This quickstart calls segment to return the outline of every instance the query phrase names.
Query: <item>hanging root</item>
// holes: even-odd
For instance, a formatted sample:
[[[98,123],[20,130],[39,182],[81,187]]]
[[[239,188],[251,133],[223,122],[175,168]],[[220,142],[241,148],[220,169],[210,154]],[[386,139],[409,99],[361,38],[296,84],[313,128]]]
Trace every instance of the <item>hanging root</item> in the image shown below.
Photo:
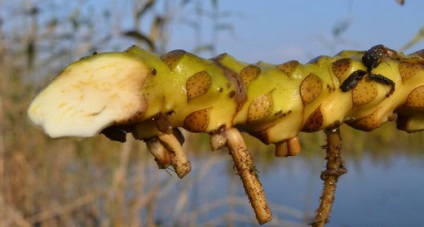
[[[216,132],[211,134],[210,139],[211,150],[214,151],[224,147],[227,143],[227,135],[225,129],[221,129]]]
[[[326,170],[321,173],[321,178],[324,182],[323,190],[320,199],[320,203],[319,207],[316,211],[316,215],[313,223],[312,224],[313,227],[324,226],[328,222],[332,207],[335,197],[335,193],[338,179],[341,175],[345,174],[347,171],[344,165],[344,161],[341,156],[341,152],[342,148],[341,143],[341,138],[339,128],[338,128],[324,130],[326,134],[327,138],[327,145],[325,146],[327,155],[326,159],[327,161]]]
[[[163,134],[158,136],[158,138],[165,148],[165,149],[170,156],[170,163],[173,167],[179,178],[183,178],[186,175],[191,171],[191,164],[184,152],[179,141],[174,135],[175,134]]]
[[[165,146],[161,143],[157,137],[153,137],[153,138],[146,140],[145,141],[149,151],[154,157],[159,169],[164,169],[170,166],[171,164],[171,154],[169,150],[165,148]]]
[[[234,128],[232,128],[227,131],[227,145],[229,149],[238,173],[240,176],[247,195],[256,215],[257,220],[261,225],[268,222],[272,219],[272,215],[270,210],[261,184],[258,178],[254,164],[251,158],[246,145],[239,131]]]

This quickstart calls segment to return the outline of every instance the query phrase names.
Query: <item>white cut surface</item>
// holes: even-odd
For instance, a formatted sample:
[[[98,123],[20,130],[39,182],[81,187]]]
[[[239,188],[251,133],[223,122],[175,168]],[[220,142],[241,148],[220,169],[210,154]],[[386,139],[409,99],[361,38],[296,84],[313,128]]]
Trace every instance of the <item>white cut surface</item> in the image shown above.
[[[103,129],[117,122],[121,122],[126,121],[142,114],[146,108],[146,104],[143,99],[142,88],[144,81],[149,74],[146,65],[139,59],[131,55],[124,53],[105,53],[91,56],[80,60],[70,65],[53,80],[32,102],[28,110],[28,115],[31,121],[36,125],[40,127],[51,137],[90,137],[96,135]]]

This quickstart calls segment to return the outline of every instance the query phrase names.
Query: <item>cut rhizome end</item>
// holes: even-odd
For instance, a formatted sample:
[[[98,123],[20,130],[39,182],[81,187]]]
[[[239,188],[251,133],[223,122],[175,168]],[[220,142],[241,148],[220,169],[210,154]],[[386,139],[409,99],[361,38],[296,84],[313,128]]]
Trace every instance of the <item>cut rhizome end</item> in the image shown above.
[[[142,87],[149,74],[149,70],[141,59],[129,54],[112,52],[108,53],[98,54],[84,58],[68,66],[33,100],[28,110],[28,116],[33,123],[41,128],[50,136],[54,138],[61,137],[90,137],[96,135],[106,128],[113,125],[128,125],[141,119],[147,107],[142,92]]]

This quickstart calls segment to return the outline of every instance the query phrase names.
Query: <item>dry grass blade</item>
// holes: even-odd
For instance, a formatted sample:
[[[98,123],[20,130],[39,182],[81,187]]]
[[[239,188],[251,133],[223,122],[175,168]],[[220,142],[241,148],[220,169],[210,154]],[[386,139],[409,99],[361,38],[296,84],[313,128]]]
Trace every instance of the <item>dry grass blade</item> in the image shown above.
[[[19,210],[17,209],[12,205],[6,203],[1,195],[0,196],[0,226],[14,226],[27,227],[31,226],[31,224],[25,220]]]
[[[48,210],[43,211],[28,218],[27,219],[28,222],[32,224],[37,223],[39,223],[52,218],[57,217],[62,215],[73,211],[87,204],[91,203],[100,197],[104,196],[109,192],[106,190],[102,191],[99,191],[93,192],[81,197],[76,199],[70,203],[63,205],[54,207]]]

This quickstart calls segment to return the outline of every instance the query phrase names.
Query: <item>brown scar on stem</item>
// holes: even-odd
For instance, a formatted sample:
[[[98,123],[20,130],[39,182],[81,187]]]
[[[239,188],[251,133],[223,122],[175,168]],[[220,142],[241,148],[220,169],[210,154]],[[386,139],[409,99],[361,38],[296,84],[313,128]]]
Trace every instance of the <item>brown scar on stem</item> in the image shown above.
[[[401,61],[398,66],[400,75],[401,75],[402,81],[403,82],[404,82],[408,79],[416,75],[424,70],[424,60],[420,59],[412,59],[414,60],[405,61]]]
[[[213,63],[221,69],[224,75],[229,82],[226,83],[227,89],[234,88],[229,94],[230,99],[231,98],[235,98],[235,99],[237,103],[237,111],[239,111],[243,106],[247,100],[247,89],[242,80],[242,79],[238,73],[231,69],[221,63],[222,59],[226,57],[228,55],[226,54],[221,54],[211,59]]]
[[[320,104],[313,113],[309,116],[304,125],[302,129],[302,131],[307,132],[314,132],[320,130],[323,125],[324,121],[324,117],[322,113],[321,106]]]
[[[210,75],[205,71],[201,71],[201,72],[196,73],[190,77],[188,79],[186,83],[187,97],[188,102],[206,93],[209,89],[212,83],[212,79]]]
[[[249,65],[245,67],[239,73],[244,85],[247,87],[248,87],[250,83],[254,81],[260,74],[261,72],[261,68],[255,65]]]
[[[169,134],[172,133],[173,128],[170,121],[168,120],[167,115],[160,113],[161,114],[157,114],[153,119],[156,127],[160,132]]]
[[[247,122],[258,120],[265,118],[271,114],[273,107],[272,91],[271,91],[267,93],[261,96],[260,96],[253,100],[249,107],[247,115]]]
[[[336,61],[332,64],[332,70],[334,74],[339,80],[341,82],[350,68],[352,64],[352,60],[348,58],[343,58]]]
[[[294,60],[292,60],[275,66],[283,72],[288,76],[291,77],[294,72],[300,63],[298,61]]]
[[[180,60],[187,52],[183,50],[173,50],[175,51],[171,51],[160,57],[161,60],[168,65],[171,70],[173,70],[178,64]]]
[[[366,116],[356,119],[353,121],[347,123],[347,124],[356,129],[364,131],[371,131],[379,127],[380,125],[380,123],[378,119],[377,118],[379,110],[380,109],[376,109],[374,112]]]
[[[408,107],[419,108],[423,108],[424,106],[424,85],[422,85],[412,90],[412,91],[408,96],[404,104],[404,106]]]
[[[357,86],[353,89],[352,94],[352,101],[354,106],[356,106],[366,104],[372,101],[377,97],[378,93],[377,86],[373,83],[367,83],[369,82],[362,80],[364,81],[359,82]]]
[[[203,132],[207,128],[209,124],[210,114],[212,107],[211,107],[204,109],[193,112],[186,116],[183,123],[183,127],[187,130],[193,132]]]
[[[323,86],[321,78],[312,73],[310,73],[302,82],[300,86],[300,94],[304,105],[306,105],[310,103],[314,100],[321,94]]]
[[[422,49],[420,50],[410,54],[409,56],[413,56],[423,58],[424,60],[424,49]]]

